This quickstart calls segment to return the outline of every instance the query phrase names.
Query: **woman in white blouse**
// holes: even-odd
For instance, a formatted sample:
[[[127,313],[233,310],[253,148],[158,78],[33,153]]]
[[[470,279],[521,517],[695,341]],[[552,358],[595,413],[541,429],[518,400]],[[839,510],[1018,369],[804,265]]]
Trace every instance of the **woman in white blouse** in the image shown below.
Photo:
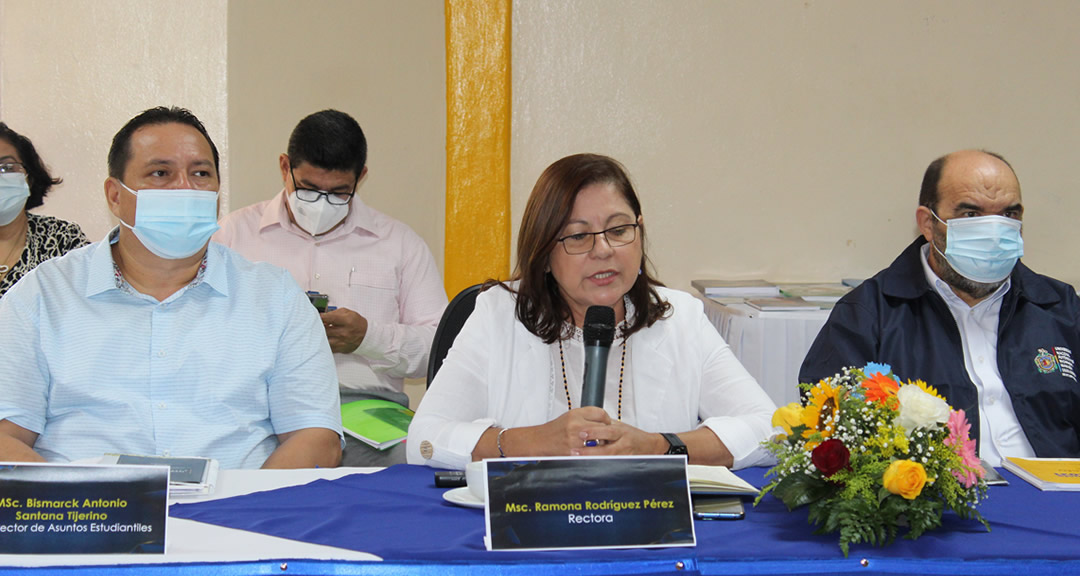
[[[650,275],[640,203],[623,167],[610,157],[581,153],[561,159],[544,170],[529,197],[518,238],[518,261],[512,283],[494,285],[479,295],[474,309],[421,403],[410,426],[407,447],[409,463],[461,469],[470,461],[498,457],[684,453],[694,463],[741,467],[755,464],[767,457],[758,445],[771,431],[770,421],[775,405],[742,366],[703,313],[702,303],[684,292],[667,289]],[[581,329],[587,308],[594,305],[613,307],[618,325],[607,365],[604,407],[580,407],[584,354]]]

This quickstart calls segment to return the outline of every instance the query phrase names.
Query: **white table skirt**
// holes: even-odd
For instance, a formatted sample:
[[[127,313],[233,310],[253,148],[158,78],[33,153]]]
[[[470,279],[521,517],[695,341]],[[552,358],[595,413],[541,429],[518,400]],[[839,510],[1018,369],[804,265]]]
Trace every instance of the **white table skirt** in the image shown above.
[[[787,311],[761,311],[742,303],[722,304],[698,294],[705,304],[705,312],[720,334],[731,347],[735,355],[779,407],[799,400],[798,375],[801,364],[814,340],[830,314],[831,310]]]

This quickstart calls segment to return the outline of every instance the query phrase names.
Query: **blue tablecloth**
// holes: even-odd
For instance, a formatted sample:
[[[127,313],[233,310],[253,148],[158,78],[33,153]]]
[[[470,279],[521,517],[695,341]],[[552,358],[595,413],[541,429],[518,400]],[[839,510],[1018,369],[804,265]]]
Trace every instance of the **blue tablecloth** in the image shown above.
[[[1080,570],[1080,493],[1041,492],[1007,472],[1011,486],[993,487],[979,511],[991,522],[992,532],[987,533],[981,524],[946,513],[942,528],[913,541],[900,538],[890,547],[853,546],[850,559],[842,556],[835,535],[814,535],[804,509],[790,512],[772,496],[748,511],[744,521],[697,521],[697,548],[531,552],[489,552],[483,547],[484,523],[483,510],[459,508],[442,500],[444,489],[434,488],[432,468],[400,465],[372,474],[360,474],[226,499],[171,506],[170,515],[228,527],[373,553],[391,562],[490,563],[625,563],[645,571],[682,562],[705,573],[750,572],[759,573],[824,573],[851,570],[864,574],[909,572],[1002,574],[1053,573],[1062,569]],[[764,469],[748,469],[737,474],[754,484],[762,486]]]

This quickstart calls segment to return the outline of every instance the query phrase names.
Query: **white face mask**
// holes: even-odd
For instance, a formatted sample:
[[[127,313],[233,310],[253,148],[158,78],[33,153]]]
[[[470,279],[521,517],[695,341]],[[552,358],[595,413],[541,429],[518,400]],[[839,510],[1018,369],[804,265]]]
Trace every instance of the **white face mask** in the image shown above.
[[[287,200],[296,224],[313,236],[324,234],[346,218],[349,211],[349,204],[341,205],[330,204],[324,195],[314,202],[297,200],[295,191],[288,193]]]
[[[6,226],[15,220],[19,213],[23,212],[30,193],[25,174],[12,172],[0,174],[0,226]]]

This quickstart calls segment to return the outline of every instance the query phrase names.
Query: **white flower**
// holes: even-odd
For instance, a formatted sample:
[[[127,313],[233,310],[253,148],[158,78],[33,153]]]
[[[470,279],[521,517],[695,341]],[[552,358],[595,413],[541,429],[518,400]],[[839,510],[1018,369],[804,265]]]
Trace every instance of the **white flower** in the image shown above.
[[[929,427],[935,424],[945,425],[948,421],[950,410],[948,404],[943,400],[926,392],[917,386],[908,384],[901,386],[896,394],[899,402],[899,414],[896,419],[896,423],[902,426],[909,437],[916,428]]]

